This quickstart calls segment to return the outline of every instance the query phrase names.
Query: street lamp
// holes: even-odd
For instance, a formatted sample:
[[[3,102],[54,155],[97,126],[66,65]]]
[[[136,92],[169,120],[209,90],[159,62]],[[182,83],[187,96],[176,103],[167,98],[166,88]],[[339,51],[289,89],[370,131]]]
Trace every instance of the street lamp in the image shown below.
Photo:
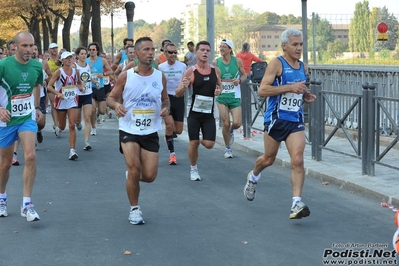
[[[308,38],[307,19],[307,0],[301,0],[302,2],[302,24],[303,42],[303,63],[304,61],[307,65],[308,63]]]

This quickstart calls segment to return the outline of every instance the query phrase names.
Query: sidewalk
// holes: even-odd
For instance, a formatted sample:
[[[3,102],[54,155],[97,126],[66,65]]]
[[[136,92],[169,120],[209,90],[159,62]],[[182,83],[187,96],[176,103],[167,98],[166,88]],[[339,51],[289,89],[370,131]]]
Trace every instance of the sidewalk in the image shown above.
[[[319,179],[323,185],[333,184],[352,192],[361,194],[399,207],[399,171],[385,166],[375,165],[375,176],[362,175],[362,164],[361,159],[326,150],[322,150],[322,161],[312,160],[311,145],[307,144],[304,155],[306,176]],[[234,155],[234,150],[241,150],[258,156],[264,153],[263,138],[263,133],[257,130],[252,130],[252,135],[250,139],[244,139],[242,129],[235,130],[235,141],[232,146]],[[355,154],[348,140],[340,137],[333,137],[326,147],[336,150],[343,151],[350,154]],[[284,167],[290,168],[290,158],[284,142],[282,142],[275,163]],[[392,148],[382,160],[385,164],[396,165],[399,161],[399,150]],[[217,133],[216,142],[224,146],[224,143],[221,129],[218,126]],[[254,128],[263,128],[263,118],[260,114],[254,124]],[[253,165],[247,167],[249,171]],[[268,170],[264,170],[266,176]],[[218,120],[216,125],[219,126]]]

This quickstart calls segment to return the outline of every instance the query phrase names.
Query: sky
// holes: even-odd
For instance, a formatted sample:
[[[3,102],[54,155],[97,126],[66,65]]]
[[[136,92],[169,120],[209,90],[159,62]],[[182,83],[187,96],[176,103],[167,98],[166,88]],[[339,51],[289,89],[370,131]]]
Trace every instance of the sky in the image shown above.
[[[187,3],[199,0],[173,0],[169,1],[161,0],[132,0],[135,4],[135,9],[134,20],[142,19],[149,23],[156,23],[173,18],[180,19]],[[329,20],[334,24],[349,24],[350,18],[354,11],[356,3],[364,1],[362,0],[306,0],[308,18],[311,18],[312,12],[318,13],[321,17]],[[226,6],[230,8],[233,5],[242,5],[245,9],[250,9],[258,13],[263,13],[267,11],[277,13],[278,15],[289,14],[296,16],[302,16],[302,0],[284,0],[284,9],[280,1],[272,0],[224,0]],[[399,0],[368,0],[370,9],[373,7],[387,7],[389,12],[394,14],[399,20]],[[125,9],[114,11],[114,28],[121,27],[127,24],[126,13]],[[73,22],[72,27],[72,31],[79,30],[80,19],[76,18]],[[110,25],[110,17],[102,17],[102,26]]]
[[[174,0],[170,1],[160,0],[132,0],[135,4],[135,11],[134,20],[138,19],[142,19],[150,23],[158,23],[163,20],[167,20],[174,17],[179,19],[186,5],[191,0]],[[230,7],[237,4],[241,5],[245,8],[261,13],[268,11],[277,13],[279,15],[287,14],[292,14],[296,16],[302,16],[302,0],[284,0],[283,6],[280,1],[270,0],[224,0],[225,6]],[[364,0],[307,0],[307,13],[309,18],[313,12],[321,14],[327,14],[331,15],[338,14],[353,14],[356,3]],[[380,7],[386,6],[390,13],[394,13],[399,18],[399,0],[368,0],[370,9],[375,6]],[[114,23],[115,27],[121,26],[127,23],[125,10],[122,10],[115,13],[114,18]]]

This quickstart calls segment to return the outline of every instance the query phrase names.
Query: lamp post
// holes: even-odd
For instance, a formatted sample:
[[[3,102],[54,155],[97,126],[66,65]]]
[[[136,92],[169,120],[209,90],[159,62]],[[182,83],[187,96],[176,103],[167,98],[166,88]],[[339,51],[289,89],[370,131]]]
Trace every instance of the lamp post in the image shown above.
[[[301,0],[302,2],[302,24],[303,42],[303,62],[307,64],[308,64],[308,39],[307,20],[307,0]]]
[[[111,53],[112,63],[114,60],[114,38],[113,19],[114,13],[113,15],[114,7],[114,1],[111,1]]]
[[[125,3],[126,15],[127,16],[128,38],[130,38],[134,39],[134,31],[133,24],[134,10],[135,6],[134,2],[133,2],[130,1]]]

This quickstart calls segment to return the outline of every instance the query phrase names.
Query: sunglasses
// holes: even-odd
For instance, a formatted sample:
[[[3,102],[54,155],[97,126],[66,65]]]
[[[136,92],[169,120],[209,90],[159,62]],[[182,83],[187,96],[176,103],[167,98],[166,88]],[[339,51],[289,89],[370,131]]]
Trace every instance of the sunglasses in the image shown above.
[[[179,52],[175,51],[167,51],[168,54],[177,54]]]
[[[89,49],[89,51],[96,51],[96,49]]]

